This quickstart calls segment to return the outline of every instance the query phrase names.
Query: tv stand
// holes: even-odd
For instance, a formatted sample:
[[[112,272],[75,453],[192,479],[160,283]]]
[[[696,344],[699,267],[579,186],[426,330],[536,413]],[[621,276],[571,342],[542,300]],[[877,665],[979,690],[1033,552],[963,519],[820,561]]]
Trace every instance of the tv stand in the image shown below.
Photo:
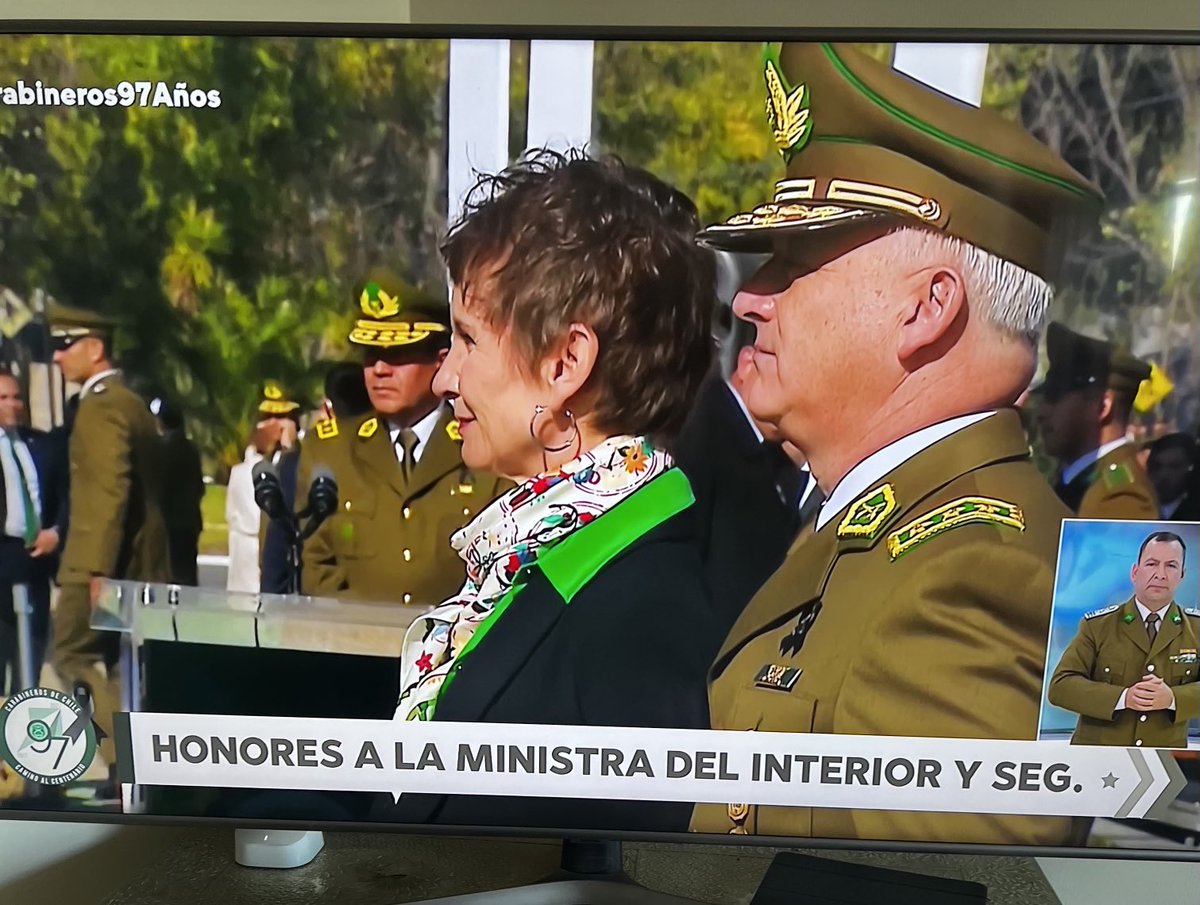
[[[324,833],[317,831],[271,830],[237,829],[235,833],[235,861],[244,867],[286,869],[301,867],[311,862],[324,846]]]
[[[635,883],[622,869],[621,843],[596,840],[568,840],[563,841],[560,869],[541,881],[530,885],[427,900],[413,905],[702,905],[697,901],[654,891]]]

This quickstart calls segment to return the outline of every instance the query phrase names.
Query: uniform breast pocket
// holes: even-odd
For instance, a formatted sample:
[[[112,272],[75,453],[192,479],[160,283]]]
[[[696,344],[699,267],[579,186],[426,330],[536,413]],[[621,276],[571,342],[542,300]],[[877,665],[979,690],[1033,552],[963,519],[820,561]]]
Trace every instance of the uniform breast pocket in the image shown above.
[[[337,515],[333,517],[333,545],[339,556],[351,559],[367,558],[377,554],[380,542],[378,526],[375,519],[376,499],[370,495],[359,499],[351,499],[344,502]]]
[[[807,733],[813,731],[817,704],[815,699],[796,692],[748,684],[739,688],[730,726],[721,727],[736,730]]]
[[[1097,659],[1092,678],[1096,681],[1125,686],[1124,676],[1126,663],[1125,658],[1119,655],[1102,653]]]
[[[1167,671],[1167,680],[1169,685],[1176,686],[1198,681],[1198,662],[1174,661],[1169,664]]]

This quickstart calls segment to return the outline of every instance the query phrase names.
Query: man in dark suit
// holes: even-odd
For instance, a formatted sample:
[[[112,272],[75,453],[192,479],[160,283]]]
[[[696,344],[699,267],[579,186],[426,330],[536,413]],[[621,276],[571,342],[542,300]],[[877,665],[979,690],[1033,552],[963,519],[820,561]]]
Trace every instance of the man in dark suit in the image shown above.
[[[46,653],[50,604],[50,589],[65,528],[67,471],[64,451],[52,435],[23,426],[24,402],[18,381],[9,372],[0,370],[0,694],[10,694],[20,689],[20,676],[13,585],[27,585],[31,607],[32,663],[28,664],[37,685]]]
[[[674,452],[676,460],[691,482],[696,500],[695,523],[713,603],[724,630],[728,630],[756,591],[781,564],[801,528],[812,519],[823,498],[796,450],[791,457],[772,426],[758,422],[749,414],[741,395],[752,370],[752,346],[743,344],[729,378],[715,371],[704,384],[695,406],[678,439]]]
[[[161,500],[167,529],[172,582],[186,586],[198,586],[198,541],[203,528],[202,504],[205,488],[201,457],[198,447],[187,435],[182,410],[169,400],[157,398],[151,402],[151,411],[160,419],[166,492]]]

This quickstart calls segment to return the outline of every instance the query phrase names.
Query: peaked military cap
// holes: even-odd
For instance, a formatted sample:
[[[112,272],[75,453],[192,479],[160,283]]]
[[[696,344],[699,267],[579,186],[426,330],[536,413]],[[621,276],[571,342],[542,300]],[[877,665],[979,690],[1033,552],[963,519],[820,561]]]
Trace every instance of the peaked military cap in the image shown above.
[[[267,381],[263,386],[262,397],[257,409],[259,414],[274,417],[287,415],[300,408],[300,403],[289,398],[280,384],[275,381]]]
[[[114,327],[113,320],[102,314],[93,310],[64,305],[57,302],[51,302],[46,313],[54,348],[66,348],[79,339],[90,336],[111,339]]]
[[[769,47],[764,56],[768,122],[786,165],[786,177],[777,183],[774,199],[702,231],[699,242],[733,251],[769,252],[779,236],[797,237],[809,241],[841,234],[841,228],[872,222],[922,225],[961,239],[1044,277],[1055,261],[1050,237],[1062,235],[1079,217],[1094,215],[1103,200],[1100,192],[1045,145],[999,114],[953,99],[869,57],[848,44],[787,43],[777,55]]]
[[[1107,341],[1078,333],[1057,322],[1052,322],[1047,329],[1047,353],[1049,360],[1049,368],[1045,379],[1035,392],[1050,395],[1093,387],[1114,389],[1136,394],[1143,381],[1149,378],[1151,371],[1150,365]]]
[[[437,299],[429,293],[409,284],[387,270],[375,270],[353,292],[359,314],[348,340],[357,345],[387,348],[410,346],[415,347],[431,346],[435,348],[448,346],[450,338],[450,321],[448,304]]]

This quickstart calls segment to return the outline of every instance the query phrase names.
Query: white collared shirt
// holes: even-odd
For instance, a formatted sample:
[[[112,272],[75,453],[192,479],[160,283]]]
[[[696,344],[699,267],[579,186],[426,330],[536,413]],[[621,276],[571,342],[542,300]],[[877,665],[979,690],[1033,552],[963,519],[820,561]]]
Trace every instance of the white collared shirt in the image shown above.
[[[25,489],[33,506],[34,514],[40,529],[40,492],[36,467],[28,448],[14,428],[10,432],[0,427],[0,463],[6,507],[6,517],[0,533],[8,537],[24,539],[27,526],[20,484],[21,476],[24,476]]]
[[[411,427],[417,438],[417,442],[413,450],[413,465],[419,462],[422,453],[425,448],[441,415],[442,408],[440,404],[423,418]],[[398,462],[404,454],[402,446],[398,441],[402,427],[389,421],[388,426],[390,437]]]
[[[1122,437],[1103,445],[1079,458],[1063,469],[1061,476],[1061,483],[1068,484],[1086,469],[1108,454],[1130,442],[1128,438]]]
[[[86,380],[82,386],[79,396],[80,401],[84,398],[99,381],[109,376],[119,373],[119,369],[113,368],[109,368],[93,375]]]
[[[822,507],[816,521],[815,530],[820,530],[883,477],[910,459],[943,439],[992,415],[994,410],[958,417],[923,428],[892,443],[864,459],[848,472],[834,489]]]
[[[816,487],[816,483],[807,464],[799,468],[801,474],[805,480],[805,485],[800,498],[797,508],[802,509]]]

